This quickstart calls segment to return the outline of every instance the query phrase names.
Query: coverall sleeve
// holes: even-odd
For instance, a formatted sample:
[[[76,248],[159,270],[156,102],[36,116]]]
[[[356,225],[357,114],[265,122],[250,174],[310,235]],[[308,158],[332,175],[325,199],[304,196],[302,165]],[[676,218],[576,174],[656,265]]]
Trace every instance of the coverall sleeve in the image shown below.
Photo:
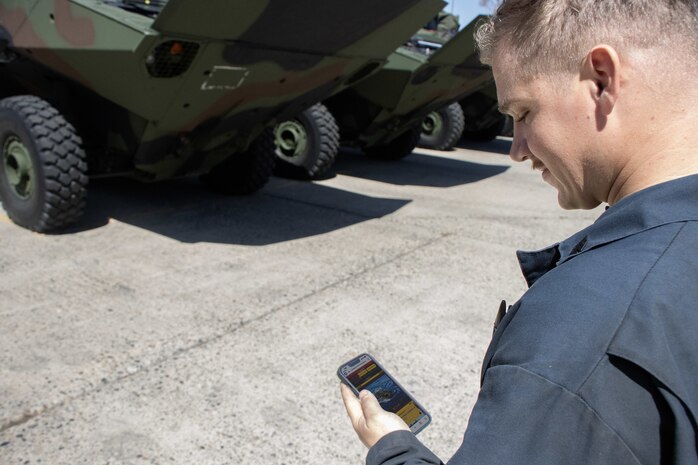
[[[478,400],[471,415],[462,445],[447,465],[587,465],[591,463],[607,463],[617,465],[639,465],[640,463],[624,442],[579,396],[536,374],[516,366],[493,366],[487,370]],[[395,435],[391,440],[387,435],[385,447],[380,440],[370,451],[367,460],[367,465],[395,465],[440,464],[439,460],[414,437],[410,438],[404,433],[399,437]],[[401,449],[398,442],[403,444]]]
[[[404,464],[417,465],[442,465],[442,462],[409,431],[395,431],[383,437],[370,449],[366,459],[367,465],[400,465]]]

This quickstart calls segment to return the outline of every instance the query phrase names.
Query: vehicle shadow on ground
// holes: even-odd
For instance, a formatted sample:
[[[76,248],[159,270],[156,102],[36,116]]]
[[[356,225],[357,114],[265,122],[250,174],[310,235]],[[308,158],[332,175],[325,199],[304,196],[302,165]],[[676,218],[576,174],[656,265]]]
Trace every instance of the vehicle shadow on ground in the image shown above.
[[[428,154],[421,153],[418,147],[412,154],[401,160],[393,161],[376,160],[368,157],[357,150],[343,149],[340,153],[334,166],[334,171],[339,174],[373,180],[390,184],[448,188],[479,181],[505,172],[509,166],[483,164]]]
[[[224,196],[209,191],[194,178],[172,180],[150,184],[128,179],[99,179],[90,181],[88,203],[85,214],[79,223],[62,233],[76,233],[102,227],[113,221],[129,224],[186,243],[204,242],[261,246],[323,234],[391,214],[410,203],[411,199],[380,198],[347,191],[318,183],[273,177],[261,191],[248,196]],[[421,153],[418,151],[398,162],[386,162],[369,158],[357,151],[343,150],[334,167],[336,173],[400,185],[450,187],[474,182],[503,173],[508,166],[482,164]],[[497,151],[495,143],[483,144],[483,151]]]
[[[473,150],[504,155],[509,155],[513,139],[504,137],[499,137],[489,142],[481,142],[461,140],[457,145],[457,147],[469,150]]]
[[[224,196],[208,191],[195,179],[183,179],[147,184],[127,179],[105,179],[92,181],[89,187],[88,205],[84,216],[78,224],[63,233],[76,233],[102,227],[114,220],[148,230],[185,243],[203,242],[261,246],[323,234],[393,213],[412,201],[408,199],[387,199],[366,196],[313,183],[273,178],[263,190],[248,196]]]

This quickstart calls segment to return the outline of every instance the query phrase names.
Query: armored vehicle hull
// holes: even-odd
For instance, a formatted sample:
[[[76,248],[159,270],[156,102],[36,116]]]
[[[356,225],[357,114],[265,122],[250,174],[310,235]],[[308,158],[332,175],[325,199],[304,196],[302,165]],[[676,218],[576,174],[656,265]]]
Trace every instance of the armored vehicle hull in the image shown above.
[[[377,5],[369,0],[295,1],[271,0],[252,2],[244,0],[178,0],[143,2],[123,0],[0,0],[0,97],[31,96],[30,101],[64,119],[75,143],[75,164],[81,176],[127,175],[150,181],[222,170],[229,176],[210,175],[206,178],[218,191],[242,193],[259,189],[270,175],[274,146],[258,139],[274,137],[264,128],[300,112],[380,68],[388,54],[444,4],[439,0],[383,0]],[[23,197],[42,194],[40,189],[10,197],[27,176],[44,183],[46,161],[31,135],[23,141],[24,148],[4,157],[6,172],[0,172],[0,192],[5,210],[28,200]],[[11,217],[30,229],[51,230],[76,219],[51,221],[52,226],[22,221],[10,210]],[[17,116],[17,105],[10,105],[6,113]],[[41,198],[34,210],[47,203]]]
[[[376,73],[337,93],[323,102],[334,117],[339,128],[341,145],[361,148],[370,156],[386,159],[399,159],[411,153],[416,146],[426,117],[489,85],[493,79],[490,69],[481,64],[477,55],[473,35],[477,18],[438,49],[428,54],[418,46],[401,46],[389,56],[387,63]],[[328,169],[327,157],[319,158],[320,153],[316,151],[317,158],[305,153],[295,161],[299,168],[305,168],[305,175],[312,177]],[[293,164],[294,160],[284,159],[285,164]],[[312,164],[315,159],[321,166]]]
[[[507,122],[507,118],[499,111],[495,84],[493,80],[490,84],[477,92],[463,99],[459,102],[465,116],[465,125],[461,137],[465,140],[484,142],[490,141],[504,132]]]
[[[406,46],[401,47],[389,57],[389,61],[381,71],[325,101],[339,122],[343,143],[364,148],[388,147],[390,143],[408,132],[418,131],[426,115],[476,92],[492,81],[491,71],[481,64],[477,55],[473,35],[476,19],[439,49],[428,56]]]

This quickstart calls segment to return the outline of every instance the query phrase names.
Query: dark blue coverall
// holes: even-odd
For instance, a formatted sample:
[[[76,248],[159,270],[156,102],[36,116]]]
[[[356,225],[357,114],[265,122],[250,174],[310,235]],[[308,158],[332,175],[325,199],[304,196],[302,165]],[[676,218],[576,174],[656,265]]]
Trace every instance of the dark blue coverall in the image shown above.
[[[530,289],[508,311],[497,328],[484,360],[480,395],[470,417],[462,445],[448,464],[453,465],[599,465],[698,464],[698,174],[650,187],[625,198],[605,211],[594,224],[555,246],[535,252],[517,254]],[[368,465],[439,464],[440,460],[407,431],[389,433],[368,451]]]

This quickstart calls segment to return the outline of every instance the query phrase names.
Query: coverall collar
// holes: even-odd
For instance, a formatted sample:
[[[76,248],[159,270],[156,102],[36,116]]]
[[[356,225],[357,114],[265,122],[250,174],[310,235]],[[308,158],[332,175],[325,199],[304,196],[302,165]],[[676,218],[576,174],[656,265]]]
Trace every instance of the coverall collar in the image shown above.
[[[693,220],[698,222],[698,210],[696,206],[698,199],[698,174],[696,174],[652,186],[626,197],[613,206],[608,208],[593,224],[561,242],[540,250],[530,252],[518,251],[517,256],[524,276],[529,286],[533,285],[536,280],[555,267],[580,254],[623,238],[666,224]]]

